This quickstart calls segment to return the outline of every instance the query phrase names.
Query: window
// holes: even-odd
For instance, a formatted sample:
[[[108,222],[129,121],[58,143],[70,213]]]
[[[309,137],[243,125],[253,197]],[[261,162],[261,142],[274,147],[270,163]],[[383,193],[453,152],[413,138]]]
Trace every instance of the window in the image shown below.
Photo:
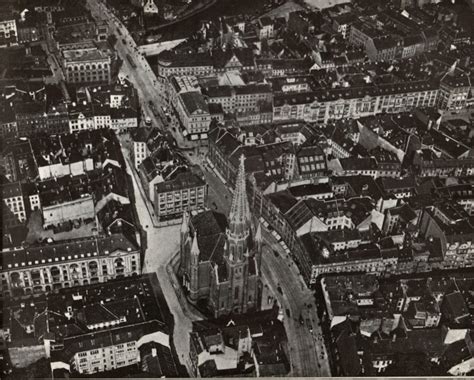
[[[236,286],[235,289],[234,294],[234,298],[237,299],[239,298],[239,286]]]

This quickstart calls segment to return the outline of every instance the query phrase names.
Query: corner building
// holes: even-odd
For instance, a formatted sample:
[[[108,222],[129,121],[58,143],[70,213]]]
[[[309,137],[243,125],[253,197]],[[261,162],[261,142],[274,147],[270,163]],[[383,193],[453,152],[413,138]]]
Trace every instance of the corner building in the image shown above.
[[[181,243],[180,250],[181,260],[179,272],[183,285],[188,290],[188,298],[191,303],[206,307],[216,318],[225,315],[243,313],[260,309],[261,293],[260,267],[262,248],[262,242],[260,224],[255,231],[251,218],[246,190],[244,159],[242,155],[228,221],[222,214],[209,210],[190,216],[188,212],[184,214],[181,230]]]

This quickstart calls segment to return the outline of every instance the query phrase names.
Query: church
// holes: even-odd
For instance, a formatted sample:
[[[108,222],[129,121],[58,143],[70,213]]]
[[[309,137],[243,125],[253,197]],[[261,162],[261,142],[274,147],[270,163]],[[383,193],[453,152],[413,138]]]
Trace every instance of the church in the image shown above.
[[[223,214],[210,210],[192,214],[186,212],[183,217],[180,235],[180,261],[179,276],[187,292],[189,302],[198,305],[204,305],[216,318],[233,313],[244,313],[260,309],[262,288],[260,278],[260,268],[262,249],[262,238],[260,225],[255,229],[253,225],[247,197],[246,188],[244,158],[242,155],[241,159],[228,220]]]

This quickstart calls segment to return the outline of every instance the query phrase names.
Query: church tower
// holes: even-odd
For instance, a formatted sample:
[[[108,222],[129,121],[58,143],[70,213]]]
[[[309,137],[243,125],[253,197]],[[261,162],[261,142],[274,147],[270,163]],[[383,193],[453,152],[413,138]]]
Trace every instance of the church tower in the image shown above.
[[[226,240],[225,263],[229,279],[229,287],[227,299],[227,308],[229,312],[240,313],[244,313],[248,310],[248,305],[256,303],[256,296],[254,291],[249,288],[249,275],[258,275],[257,261],[255,260],[254,243],[252,233],[252,229],[251,216],[247,197],[244,160],[246,160],[242,154],[239,168],[228,221],[228,228],[226,232]]]
[[[191,301],[195,303],[198,299],[199,291],[199,280],[198,276],[199,266],[199,261],[200,249],[199,251],[197,232],[195,232],[194,237],[192,243],[190,254],[190,273],[189,296]]]
[[[202,306],[216,318],[224,315],[245,313],[260,309],[261,305],[262,284],[260,278],[260,267],[262,248],[262,231],[260,225],[255,231],[252,221],[246,188],[244,156],[241,158],[229,216],[226,221],[224,215],[211,210],[206,210],[194,215],[184,214],[180,233],[181,241],[180,251],[181,257],[179,272],[188,300],[193,304]]]

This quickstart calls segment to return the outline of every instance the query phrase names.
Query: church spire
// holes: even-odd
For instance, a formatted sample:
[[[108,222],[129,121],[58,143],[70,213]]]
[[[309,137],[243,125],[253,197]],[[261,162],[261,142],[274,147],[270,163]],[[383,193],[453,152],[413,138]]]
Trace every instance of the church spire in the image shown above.
[[[242,236],[247,234],[249,229],[250,215],[249,207],[246,190],[245,167],[244,163],[245,159],[243,154],[240,159],[240,164],[237,177],[235,191],[233,195],[232,203],[229,216],[229,231],[231,235],[238,236]]]
[[[188,211],[187,210],[183,212],[182,222],[181,227],[181,233],[184,234],[188,233],[189,217]]]
[[[199,256],[200,252],[198,245],[197,235],[197,231],[196,230],[192,244],[191,251],[191,255],[195,256]]]
[[[261,223],[258,223],[257,230],[255,236],[255,241],[259,247],[262,242],[263,241],[261,227]]]

